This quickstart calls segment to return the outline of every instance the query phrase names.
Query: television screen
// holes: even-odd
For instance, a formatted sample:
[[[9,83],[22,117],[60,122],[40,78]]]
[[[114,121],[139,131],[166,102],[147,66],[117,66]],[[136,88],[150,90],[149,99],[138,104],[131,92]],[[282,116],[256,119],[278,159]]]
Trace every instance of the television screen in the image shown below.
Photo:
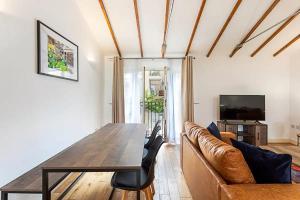
[[[265,120],[265,96],[263,95],[220,95],[220,119],[223,120],[255,120],[259,121],[260,120]]]

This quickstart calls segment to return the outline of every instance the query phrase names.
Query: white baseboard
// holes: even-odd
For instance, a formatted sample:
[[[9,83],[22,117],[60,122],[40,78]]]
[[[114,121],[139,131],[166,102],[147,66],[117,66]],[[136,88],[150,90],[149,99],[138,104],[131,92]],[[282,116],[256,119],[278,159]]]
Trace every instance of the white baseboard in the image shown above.
[[[290,143],[296,145],[297,145],[297,141],[290,139],[268,139],[268,143]]]
[[[295,140],[290,139],[290,143],[296,145],[297,145],[297,141]]]

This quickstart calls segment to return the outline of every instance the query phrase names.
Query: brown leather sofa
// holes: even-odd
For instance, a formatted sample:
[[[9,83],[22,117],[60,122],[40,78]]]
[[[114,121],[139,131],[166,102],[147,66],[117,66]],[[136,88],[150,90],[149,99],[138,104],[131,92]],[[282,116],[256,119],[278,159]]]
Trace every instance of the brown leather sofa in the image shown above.
[[[227,184],[226,182],[210,164],[204,157],[199,148],[188,138],[186,133],[181,133],[181,143],[180,147],[181,163],[182,170],[188,186],[194,200],[300,200],[300,184],[231,184]],[[223,141],[228,143],[230,141],[229,137],[233,137],[236,135],[226,132],[228,133],[221,133]]]

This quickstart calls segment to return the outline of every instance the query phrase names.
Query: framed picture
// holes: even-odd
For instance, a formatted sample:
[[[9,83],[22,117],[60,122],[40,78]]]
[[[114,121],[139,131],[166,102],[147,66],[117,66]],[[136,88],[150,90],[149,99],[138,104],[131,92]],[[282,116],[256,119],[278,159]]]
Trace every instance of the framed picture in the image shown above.
[[[46,25],[40,21],[37,21],[37,36],[38,42],[37,40],[38,48],[38,74],[40,74],[54,77],[76,81],[80,80],[79,79],[78,52],[78,46],[69,40]]]

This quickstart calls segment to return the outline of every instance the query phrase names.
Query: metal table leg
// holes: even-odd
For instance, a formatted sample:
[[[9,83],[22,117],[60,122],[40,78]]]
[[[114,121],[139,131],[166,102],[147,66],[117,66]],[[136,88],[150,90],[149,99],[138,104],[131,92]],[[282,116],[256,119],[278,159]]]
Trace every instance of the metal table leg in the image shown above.
[[[51,200],[51,191],[49,191],[49,172],[47,170],[43,169],[42,170],[42,199],[45,200]]]
[[[1,200],[8,200],[8,193],[7,192],[3,192],[2,190],[1,195]]]

